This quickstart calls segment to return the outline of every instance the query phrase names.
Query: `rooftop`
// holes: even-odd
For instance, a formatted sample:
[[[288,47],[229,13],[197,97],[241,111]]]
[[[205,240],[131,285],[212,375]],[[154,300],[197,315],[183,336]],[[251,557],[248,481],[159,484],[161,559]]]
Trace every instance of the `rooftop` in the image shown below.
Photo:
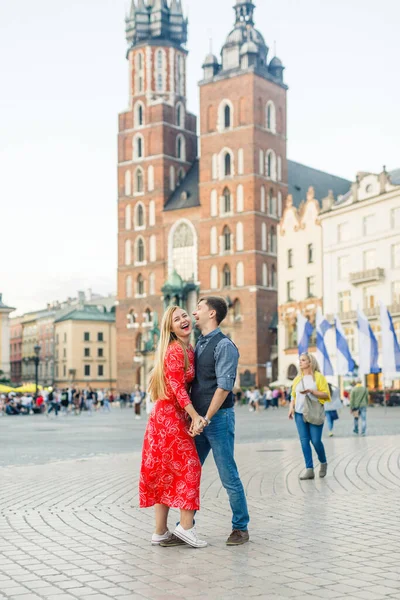
[[[56,323],[68,321],[85,321],[108,322],[115,322],[115,312],[100,311],[96,306],[83,305],[83,306],[75,308],[55,320]]]

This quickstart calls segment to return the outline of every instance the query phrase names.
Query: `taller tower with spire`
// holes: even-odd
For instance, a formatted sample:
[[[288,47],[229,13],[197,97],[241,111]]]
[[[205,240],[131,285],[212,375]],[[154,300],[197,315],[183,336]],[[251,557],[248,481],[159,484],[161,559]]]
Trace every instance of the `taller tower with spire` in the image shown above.
[[[131,390],[135,383],[143,386],[146,381],[146,366],[134,365],[133,358],[139,362],[153,344],[156,327],[156,314],[161,314],[163,307],[161,290],[168,276],[168,241],[164,233],[163,210],[176,188],[186,177],[197,157],[196,117],[187,111],[186,97],[187,21],[183,13],[181,0],[133,0],[126,20],[127,57],[129,69],[128,109],[119,114],[118,156],[118,279],[117,346],[118,379],[121,386]]]
[[[255,6],[252,0],[236,0],[234,7],[234,24],[221,50],[221,59],[209,53],[203,64],[204,74],[200,86],[201,135],[200,182],[200,196],[202,215],[200,274],[203,293],[218,293],[224,295],[232,307],[232,315],[225,327],[240,348],[241,354],[240,371],[249,375],[246,385],[266,383],[266,364],[276,362],[277,356],[272,333],[277,309],[277,228],[282,210],[282,200],[287,193],[286,124],[286,86],[283,80],[284,67],[277,57],[269,58],[269,49],[263,36],[255,25]]]

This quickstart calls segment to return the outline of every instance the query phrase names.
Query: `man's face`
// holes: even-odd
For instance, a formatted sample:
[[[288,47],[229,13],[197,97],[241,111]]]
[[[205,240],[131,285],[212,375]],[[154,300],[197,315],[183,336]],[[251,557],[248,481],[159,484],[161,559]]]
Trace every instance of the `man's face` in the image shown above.
[[[200,301],[198,305],[196,310],[194,311],[193,315],[195,319],[195,324],[198,329],[202,330],[209,322],[213,317],[216,311],[211,310],[208,306],[205,301]]]

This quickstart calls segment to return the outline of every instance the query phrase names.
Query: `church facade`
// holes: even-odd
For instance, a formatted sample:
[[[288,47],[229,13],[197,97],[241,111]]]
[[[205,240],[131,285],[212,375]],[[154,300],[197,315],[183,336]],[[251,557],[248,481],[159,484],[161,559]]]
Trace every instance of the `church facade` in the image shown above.
[[[135,384],[146,385],[158,333],[158,324],[165,307],[174,302],[192,312],[200,296],[212,294],[226,297],[230,312],[223,326],[224,331],[238,345],[240,352],[239,377],[242,386],[263,385],[277,374],[276,326],[277,294],[277,231],[288,189],[288,166],[286,146],[286,87],[283,77],[284,66],[276,56],[270,59],[268,47],[254,20],[255,7],[252,1],[236,0],[233,26],[221,51],[221,60],[209,53],[203,64],[203,78],[200,82],[200,122],[187,110],[186,67],[187,23],[179,0],[132,0],[131,11],[126,20],[130,91],[128,109],[119,115],[118,158],[118,252],[117,373],[119,391],[130,391]]]

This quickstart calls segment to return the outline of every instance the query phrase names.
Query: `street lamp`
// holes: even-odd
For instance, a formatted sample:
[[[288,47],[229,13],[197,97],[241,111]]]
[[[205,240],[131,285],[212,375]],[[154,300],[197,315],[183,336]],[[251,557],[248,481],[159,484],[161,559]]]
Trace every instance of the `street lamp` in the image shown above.
[[[41,346],[37,344],[34,347],[34,351],[35,355],[33,358],[35,366],[35,400],[37,399],[38,393],[38,370],[40,359],[40,354]]]

